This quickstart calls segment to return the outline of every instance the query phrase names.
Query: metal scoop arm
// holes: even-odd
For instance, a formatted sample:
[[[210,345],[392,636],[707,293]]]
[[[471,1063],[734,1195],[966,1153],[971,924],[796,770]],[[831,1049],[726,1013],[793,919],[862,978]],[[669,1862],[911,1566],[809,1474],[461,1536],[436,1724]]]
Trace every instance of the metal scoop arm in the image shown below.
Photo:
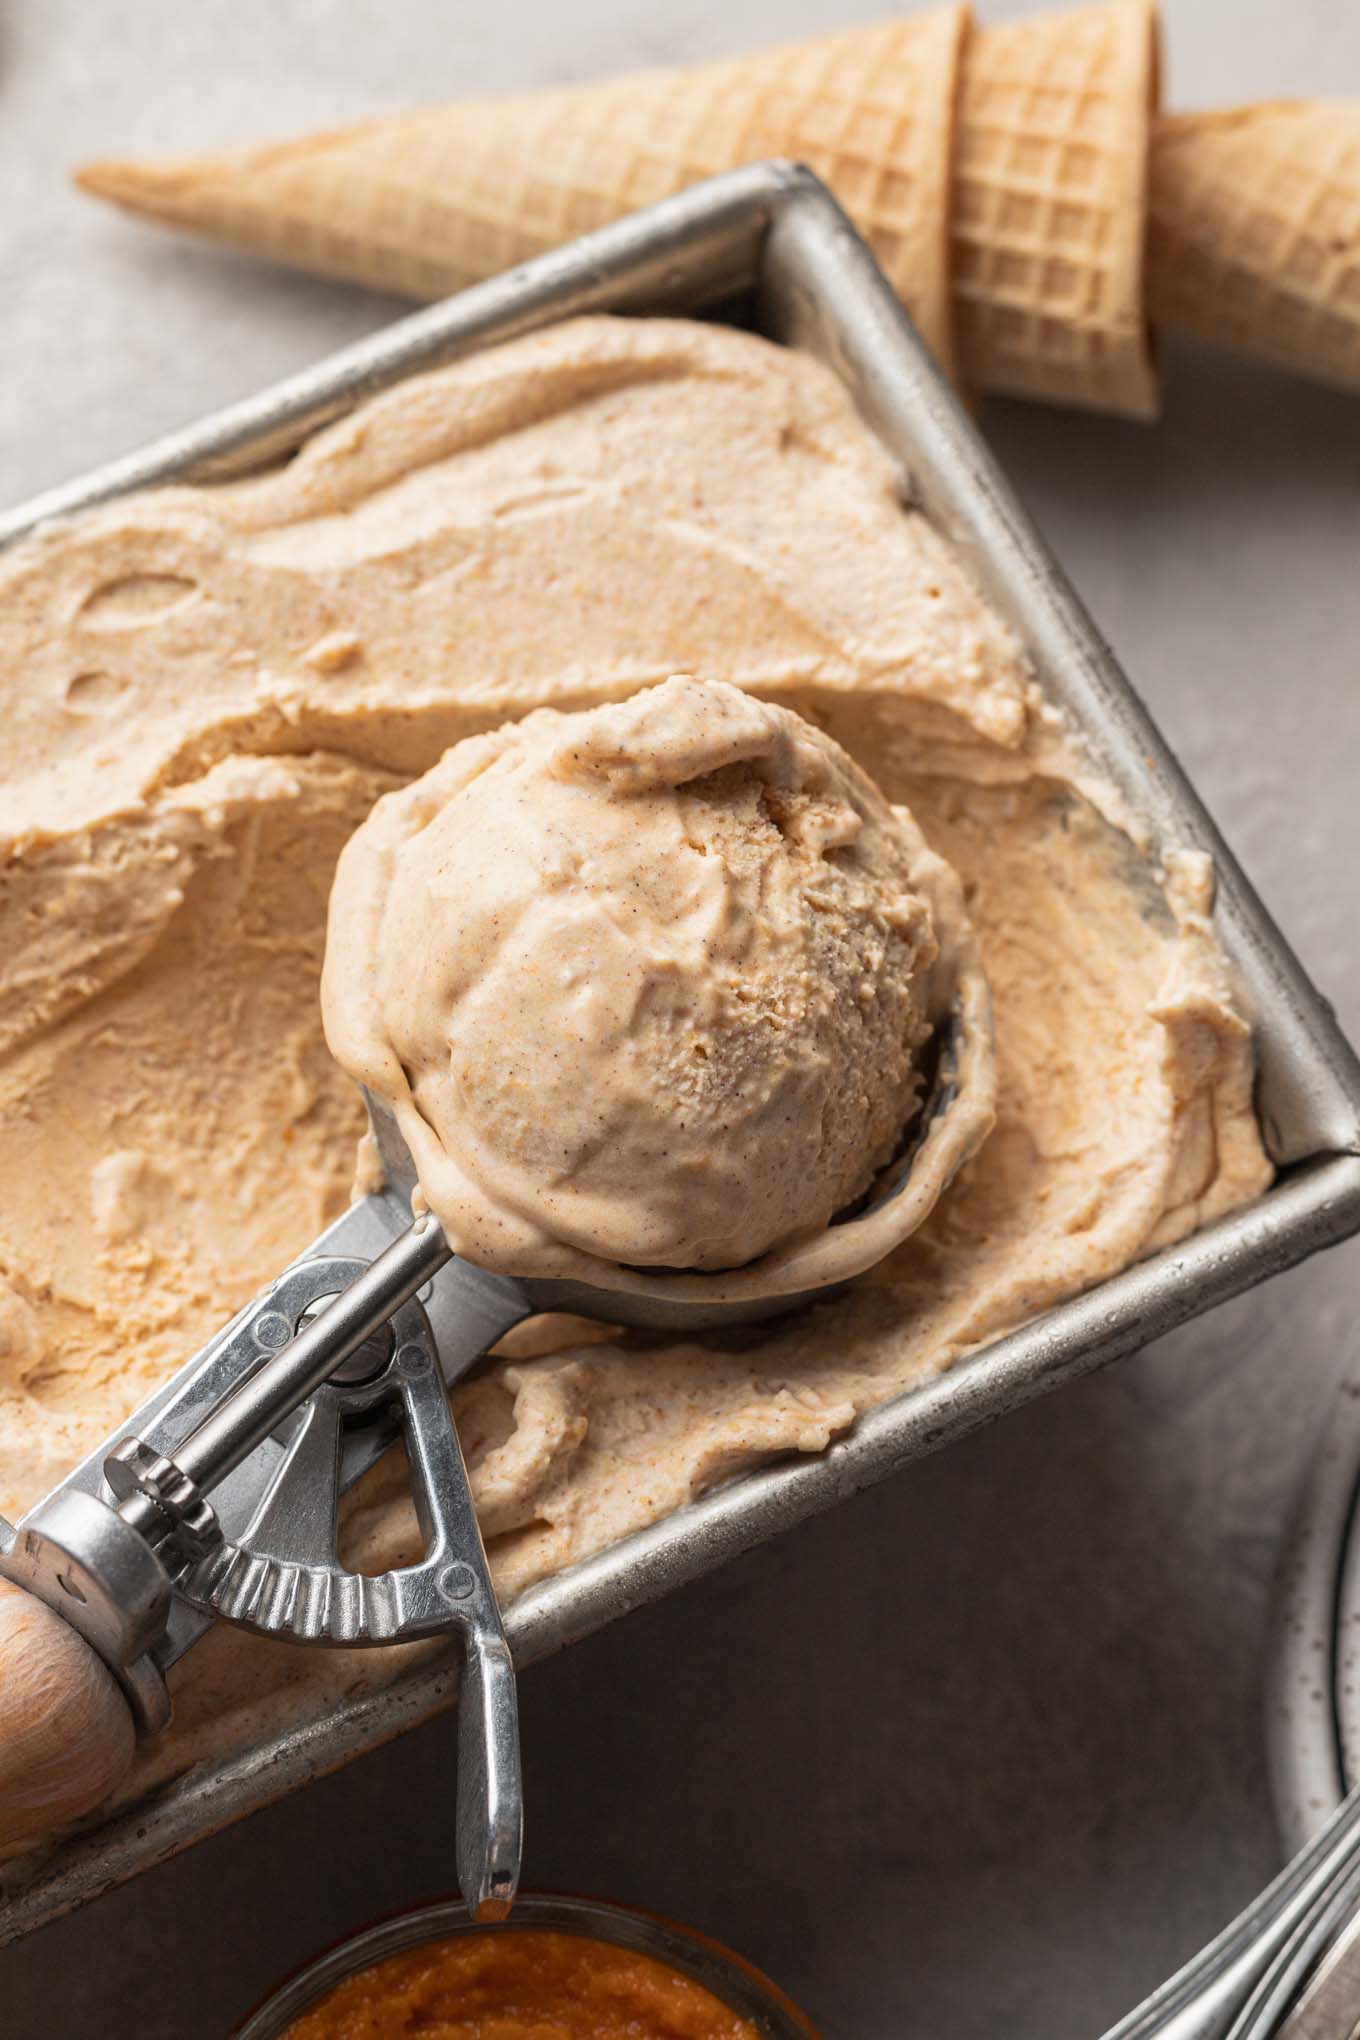
[[[245,1373],[237,1341],[247,1325],[260,1325],[268,1316],[272,1298],[294,1270],[322,1256],[373,1261],[410,1226],[410,1212],[400,1197],[384,1193],[360,1199],[329,1227],[292,1264],[144,1402],[18,1522],[20,1532],[58,1496],[73,1491],[108,1500],[103,1467],[116,1446],[131,1433],[170,1458]],[[433,1277],[422,1299],[446,1384],[453,1385],[508,1330],[530,1312],[531,1305],[517,1284],[452,1259]],[[286,1436],[268,1435],[212,1491],[213,1508],[227,1537],[243,1535],[289,1449]],[[162,1640],[151,1651],[162,1671],[177,1662],[213,1621],[176,1596]],[[343,1495],[384,1454],[398,1432],[377,1425],[345,1439],[337,1485]]]
[[[169,1717],[163,1673],[221,1616],[263,1632],[321,1644],[364,1644],[456,1632],[464,1647],[459,1699],[457,1860],[460,1884],[473,1916],[499,1918],[511,1903],[518,1875],[522,1817],[513,1669],[488,1573],[445,1389],[533,1307],[519,1286],[452,1259],[433,1220],[415,1222],[397,1196],[365,1198],[342,1217],[12,1530],[0,1524],[0,1570],[49,1601],[95,1646],[118,1677],[141,1729],[152,1732]],[[404,1435],[426,1550],[420,1563],[372,1578],[348,1572],[335,1555],[336,1502],[400,1435]],[[391,1321],[390,1356],[357,1380],[328,1379],[376,1323]],[[174,1554],[180,1532],[197,1555]],[[323,1298],[338,1300],[303,1324]]]

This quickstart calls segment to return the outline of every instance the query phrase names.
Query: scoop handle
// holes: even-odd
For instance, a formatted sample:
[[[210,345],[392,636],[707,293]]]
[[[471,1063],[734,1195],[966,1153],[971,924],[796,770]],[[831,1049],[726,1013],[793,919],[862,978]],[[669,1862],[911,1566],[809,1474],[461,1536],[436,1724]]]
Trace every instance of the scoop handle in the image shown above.
[[[514,1667],[504,1637],[478,1630],[467,1639],[458,1700],[456,1855],[459,1885],[472,1918],[480,1923],[493,1922],[509,1914],[518,1884],[522,1846],[523,1801]]]
[[[93,1648],[47,1604],[8,1581],[0,1580],[0,1847],[31,1839],[89,1813],[116,1787],[130,1768],[135,1746],[133,1715],[116,1680]]]
[[[1265,2040],[1266,2034],[1298,2033],[1301,2040],[1310,2027],[1279,2022],[1341,1929],[1360,1898],[1360,1793],[1354,1791],[1319,1832],[1263,1892],[1222,1933],[1146,2001],[1104,2035],[1104,2040]]]

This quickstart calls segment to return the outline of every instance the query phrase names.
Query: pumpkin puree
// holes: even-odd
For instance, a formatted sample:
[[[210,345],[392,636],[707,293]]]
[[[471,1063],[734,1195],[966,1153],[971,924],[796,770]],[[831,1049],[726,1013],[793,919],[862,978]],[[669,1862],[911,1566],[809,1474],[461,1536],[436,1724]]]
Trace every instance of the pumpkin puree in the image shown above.
[[[348,1978],[288,2028],[285,2040],[449,2040],[760,2040],[756,2027],[722,2005],[708,1990],[657,1960],[596,1939],[528,1928],[449,1938],[394,1955]]]

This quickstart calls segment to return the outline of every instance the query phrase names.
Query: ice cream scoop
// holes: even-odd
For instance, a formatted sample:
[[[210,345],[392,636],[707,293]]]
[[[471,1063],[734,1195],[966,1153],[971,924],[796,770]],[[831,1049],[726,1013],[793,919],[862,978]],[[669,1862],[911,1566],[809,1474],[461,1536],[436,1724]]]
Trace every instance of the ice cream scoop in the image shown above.
[[[369,1099],[385,1184],[360,1200],[54,1491],[13,1527],[0,1519],[0,1846],[78,1818],[118,1785],[131,1759],[134,1731],[153,1734],[170,1716],[164,1674],[217,1618],[311,1645],[389,1644],[454,1631],[462,1637],[457,1840],[459,1883],[473,1917],[500,1917],[512,1902],[518,1879],[521,1815],[514,1678],[445,1391],[514,1326],[539,1312],[571,1311],[686,1333],[771,1316],[815,1295],[723,1295],[715,1277],[641,1277],[630,1294],[567,1280],[512,1280],[456,1259],[431,1213],[410,1216],[415,1174],[392,1113]],[[336,1551],[337,1501],[399,1434],[403,1438],[426,1549],[418,1563],[376,1576],[350,1573]],[[959,1073],[976,1056],[979,1015],[958,1006],[943,1029],[927,1095],[882,1198],[908,1198],[919,1157],[935,1157],[968,1090]]]
[[[334,893],[323,997],[334,1049],[366,1086],[385,1187],[370,1192],[15,1529],[0,1521],[0,1578],[28,1590],[0,1602],[0,1842],[78,1815],[117,1782],[131,1754],[132,1724],[151,1734],[170,1712],[164,1673],[214,1618],[313,1645],[387,1644],[456,1631],[463,1641],[457,1847],[460,1883],[474,1916],[503,1914],[518,1883],[521,1805],[513,1673],[444,1390],[519,1321],[560,1309],[653,1328],[694,1330],[773,1315],[848,1279],[915,1227],[990,1126],[994,1081],[988,993],[955,877],[835,744],[796,715],[724,686],[677,679],[614,706],[569,716],[550,712],[455,748],[430,775],[379,804],[346,853]],[[350,1572],[335,1547],[338,1496],[400,1434],[427,1547],[417,1563],[372,1576]],[[410,1214],[417,1179],[432,1210]]]
[[[340,1062],[394,1113],[428,1201],[456,1252],[497,1272],[626,1286],[630,1271],[694,1271],[772,1295],[849,1278],[910,1232],[990,1124],[993,1085],[984,982],[957,878],[838,745],[798,714],[723,683],[678,676],[622,701],[571,715],[549,710],[456,746],[421,780],[381,801],[344,851],[332,895],[322,999],[329,1044]],[[921,1101],[935,1030],[962,994],[977,1020],[945,1147],[881,1231],[837,1226],[891,1161]]]

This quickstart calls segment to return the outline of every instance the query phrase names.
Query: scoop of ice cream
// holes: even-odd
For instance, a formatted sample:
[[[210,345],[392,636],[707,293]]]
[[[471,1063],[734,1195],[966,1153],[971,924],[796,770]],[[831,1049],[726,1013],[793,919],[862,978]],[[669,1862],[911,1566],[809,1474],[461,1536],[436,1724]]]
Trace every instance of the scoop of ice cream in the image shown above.
[[[820,1231],[864,1193],[898,1147],[922,1093],[922,1052],[952,992],[963,913],[956,883],[903,809],[894,809],[838,745],[796,714],[722,683],[677,677],[619,703],[569,715],[543,708],[515,725],[458,744],[418,782],[381,800],[342,854],[331,902],[322,999],[328,1040],[339,1062],[394,1108],[426,1197],[456,1249],[484,1266],[524,1275],[596,1274],[599,1262],[700,1271],[734,1269]]]

